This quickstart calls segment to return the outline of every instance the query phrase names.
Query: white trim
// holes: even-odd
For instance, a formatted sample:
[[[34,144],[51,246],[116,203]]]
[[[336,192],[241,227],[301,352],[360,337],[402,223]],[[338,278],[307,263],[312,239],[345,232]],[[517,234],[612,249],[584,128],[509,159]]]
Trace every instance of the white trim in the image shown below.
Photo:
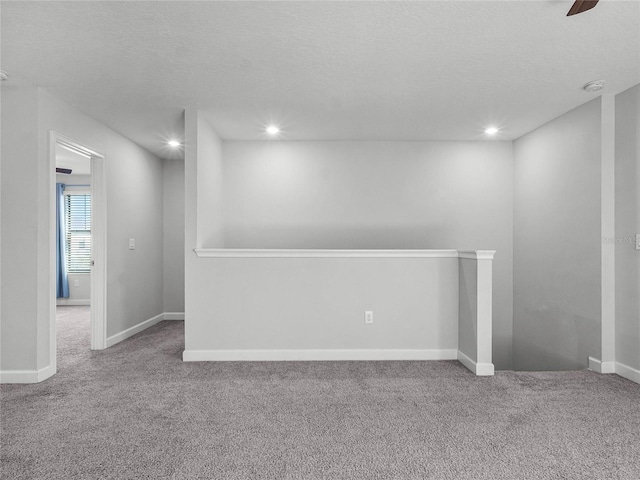
[[[136,325],[125,330],[119,333],[107,338],[106,344],[106,348],[108,348],[160,322],[164,320],[164,312],[151,318],[141,322]]]
[[[184,320],[185,318],[185,313],[183,312],[166,312],[162,315],[164,315],[164,320]]]
[[[467,368],[473,373],[478,376],[493,376],[495,372],[494,365],[491,363],[477,363],[461,351],[457,351],[457,360]]]
[[[50,296],[49,326],[50,342],[50,364],[55,372],[57,357],[56,334],[56,287],[54,279],[56,266],[55,251],[55,226],[56,222],[55,195],[55,162],[56,145],[77,151],[88,158],[91,164],[90,192],[92,196],[92,254],[95,265],[92,269],[90,282],[91,326],[91,349],[106,349],[106,321],[107,317],[106,308],[106,208],[106,183],[105,156],[53,130],[49,130],[49,170],[51,174],[49,198],[50,208],[50,224],[49,239],[50,261],[48,277]]]
[[[459,253],[455,250],[388,250],[382,250],[338,249],[334,250],[324,249],[222,249],[196,248],[194,251],[198,257],[205,258],[457,258]]]
[[[5,384],[18,384],[39,383],[49,378],[55,374],[56,370],[54,365],[49,365],[39,370],[16,370],[0,371],[0,383]]]
[[[430,350],[414,349],[318,349],[296,350],[278,350],[274,349],[264,350],[184,350],[183,355],[183,361],[187,362],[192,361],[382,361],[405,360],[457,360],[457,349]]]
[[[90,304],[90,299],[73,299],[63,298],[59,298],[57,299],[56,300],[56,305],[59,306],[89,306]]]
[[[597,373],[606,374],[610,374],[615,373],[615,362],[603,362],[600,360],[593,357],[589,357],[589,370],[593,371]]]
[[[457,252],[459,258],[474,259],[480,260],[484,259],[493,260],[496,250],[461,250]]]
[[[92,153],[91,160],[91,184],[92,206],[91,210],[92,236],[92,256],[94,263],[91,269],[90,285],[91,311],[91,350],[107,349],[107,211],[106,168],[106,161],[104,157]]]
[[[615,373],[618,375],[636,383],[640,383],[640,370],[631,367],[627,365],[623,364],[619,362],[615,362]]]

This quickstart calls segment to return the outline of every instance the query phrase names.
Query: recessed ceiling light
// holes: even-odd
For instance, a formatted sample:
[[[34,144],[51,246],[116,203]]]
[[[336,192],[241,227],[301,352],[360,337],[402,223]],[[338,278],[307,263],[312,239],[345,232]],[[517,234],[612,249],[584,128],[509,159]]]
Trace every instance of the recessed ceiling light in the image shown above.
[[[180,146],[180,142],[176,140],[170,140],[166,143],[168,143],[168,145],[175,148]]]
[[[274,125],[269,125],[271,126],[267,126],[266,131],[269,135],[277,135],[280,131],[279,127],[278,127]]]
[[[583,88],[586,92],[593,93],[599,91],[603,89],[605,85],[605,81],[603,80],[597,80],[586,83],[583,87]]]
[[[489,135],[493,135],[497,133],[498,132],[498,128],[494,127],[489,127],[485,129],[485,134]]]
[[[4,81],[8,80],[8,74],[5,72],[0,70],[0,81]]]

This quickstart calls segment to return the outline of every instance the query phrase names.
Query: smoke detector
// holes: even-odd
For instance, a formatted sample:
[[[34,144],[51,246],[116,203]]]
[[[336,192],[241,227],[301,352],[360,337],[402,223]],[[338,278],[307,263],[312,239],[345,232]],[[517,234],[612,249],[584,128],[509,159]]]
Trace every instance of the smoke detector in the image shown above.
[[[591,81],[587,83],[583,86],[583,89],[587,92],[592,93],[597,92],[603,89],[605,85],[605,81],[603,80],[594,80],[596,81]]]
[[[4,81],[8,80],[8,74],[5,72],[1,70],[0,71],[0,81]]]

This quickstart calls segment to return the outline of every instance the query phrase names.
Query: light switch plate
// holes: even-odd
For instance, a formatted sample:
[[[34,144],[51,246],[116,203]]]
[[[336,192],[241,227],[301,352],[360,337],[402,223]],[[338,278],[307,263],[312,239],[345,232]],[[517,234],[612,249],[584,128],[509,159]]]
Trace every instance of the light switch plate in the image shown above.
[[[636,234],[636,250],[640,250],[640,234]]]

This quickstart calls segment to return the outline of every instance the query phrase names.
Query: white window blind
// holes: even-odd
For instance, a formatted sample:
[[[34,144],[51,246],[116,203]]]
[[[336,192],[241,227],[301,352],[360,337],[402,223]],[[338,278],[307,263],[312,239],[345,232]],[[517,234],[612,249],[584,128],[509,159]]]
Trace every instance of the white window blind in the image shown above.
[[[89,273],[91,266],[91,194],[79,194],[67,193],[65,197],[66,239],[66,264],[68,273]]]

